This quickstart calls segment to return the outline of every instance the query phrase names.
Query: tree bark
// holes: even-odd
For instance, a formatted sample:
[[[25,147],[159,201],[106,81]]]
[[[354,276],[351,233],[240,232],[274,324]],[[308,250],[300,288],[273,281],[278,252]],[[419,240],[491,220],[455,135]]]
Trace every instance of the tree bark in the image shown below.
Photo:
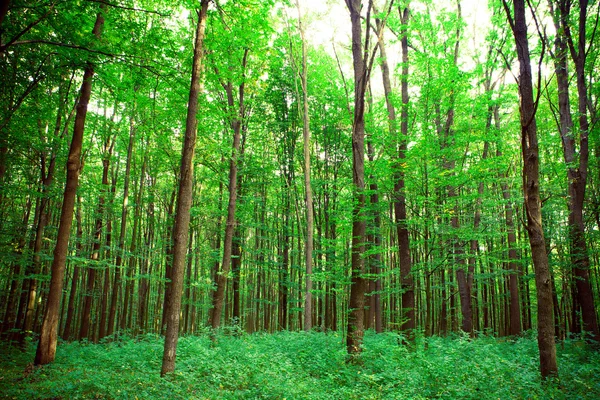
[[[123,258],[125,243],[125,239],[127,223],[131,166],[132,155],[134,147],[136,130],[135,127],[135,100],[134,98],[132,113],[130,117],[129,132],[129,139],[127,151],[126,166],[124,179],[123,198],[121,214],[120,231],[116,257],[115,262],[115,272],[113,282],[108,320],[108,326],[106,330],[106,335],[109,336],[113,333],[115,324],[117,303],[121,285],[121,266],[123,262]],[[134,97],[137,91],[134,88]],[[146,169],[142,168],[143,172]]]
[[[366,223],[364,212],[365,204],[364,158],[365,154],[364,138],[365,134],[365,122],[364,117],[367,80],[366,51],[363,55],[361,16],[362,1],[358,0],[345,0],[350,13],[352,40],[352,50],[354,70],[354,116],[352,132],[353,176],[353,188],[354,206],[352,220],[351,271],[351,286],[347,327],[346,347],[349,355],[356,356],[361,354],[364,331],[364,315],[365,295],[364,262]],[[370,15],[371,2],[367,13]],[[369,22],[367,16],[367,27]]]
[[[514,223],[514,212],[507,180],[510,178],[507,171],[504,175],[500,174],[499,179],[503,199],[505,203],[504,208],[504,215],[506,227],[506,236],[508,251],[509,288],[509,317],[510,321],[509,326],[509,335],[519,335],[522,331],[519,280],[520,273],[519,262],[519,257],[517,251],[517,240]],[[494,119],[496,128],[500,129],[500,117],[499,108],[496,104],[494,107]],[[495,155],[499,158],[502,156],[502,151],[498,148]]]
[[[78,186],[84,130],[88,104],[91,95],[94,66],[90,61],[85,68],[76,114],[74,129],[67,162],[67,174],[55,249],[51,270],[51,278],[49,292],[34,363],[39,366],[52,362],[55,358],[58,334],[58,329],[60,302],[62,294],[64,273],[75,204],[76,191]],[[101,10],[97,15],[92,33],[98,39],[100,38],[104,20],[102,13],[105,6],[101,6]]]
[[[503,0],[503,4],[514,35],[519,63],[519,82],[521,126],[521,137],[523,164],[523,188],[527,220],[527,229],[535,273],[535,278],[537,293],[538,314],[537,318],[538,328],[538,345],[540,357],[540,370],[542,377],[558,375],[554,331],[553,304],[551,280],[543,230],[539,181],[539,152],[535,114],[536,110],[536,104],[534,100],[530,55],[527,34],[525,0],[513,0],[514,16],[514,21],[511,15],[507,2]]]
[[[161,376],[174,371],[180,319],[181,301],[183,285],[183,279],[188,241],[188,231],[190,219],[190,210],[192,202],[194,159],[197,131],[198,100],[201,89],[201,81],[200,77],[202,70],[203,52],[207,12],[209,0],[201,0],[196,30],[191,81],[189,95],[185,134],[182,152],[178,198],[174,231],[174,245],[171,289],[170,293],[171,299],[167,303],[167,307],[164,311],[167,324],[161,372]]]
[[[62,338],[66,341],[70,339],[73,322],[75,318],[75,301],[79,279],[80,267],[74,263],[73,268],[73,274],[69,291],[69,297],[66,316]],[[76,222],[76,255],[81,257],[83,231],[82,222],[81,199],[78,195],[77,199]]]
[[[94,227],[93,244],[92,253],[90,259],[92,263],[88,271],[86,291],[84,295],[84,300],[81,321],[80,331],[78,336],[79,340],[88,338],[91,321],[91,313],[97,269],[96,265],[99,260],[102,234],[105,203],[105,196],[107,192],[109,183],[108,179],[110,164],[110,159],[114,143],[109,135],[105,140],[102,164],[103,164],[102,185],[101,192],[98,201],[96,212],[96,218]]]
[[[414,286],[412,274],[412,263],[410,251],[410,244],[406,206],[406,199],[404,166],[406,157],[408,134],[408,108],[409,104],[408,85],[409,68],[408,63],[408,30],[407,25],[410,11],[407,3],[403,10],[399,9],[402,25],[401,46],[402,51],[401,88],[402,105],[401,110],[400,139],[398,145],[398,153],[396,166],[394,191],[395,199],[394,206],[396,227],[398,238],[398,245],[402,293],[402,307],[405,320],[400,329],[406,332],[409,338],[416,327],[415,314],[415,301]],[[391,90],[386,95],[386,101],[391,127],[392,115],[395,119],[395,113],[390,113],[390,107],[394,107],[390,100]],[[384,77],[384,88],[389,85],[389,69],[387,67],[388,83]],[[385,63],[385,57],[381,45],[382,57]],[[390,132],[394,136],[395,128],[393,133],[390,128]]]
[[[581,307],[581,315],[583,323],[582,330],[592,334],[594,340],[600,340],[600,332],[594,302],[594,298],[589,276],[590,264],[585,235],[585,228],[583,216],[583,207],[587,183],[589,152],[588,138],[589,134],[589,125],[587,109],[588,99],[585,69],[587,56],[586,45],[586,27],[588,0],[579,0],[579,21],[577,43],[573,41],[569,20],[571,8],[571,1],[559,0],[560,24],[556,24],[559,32],[566,36],[557,35],[555,43],[557,47],[556,72],[559,91],[560,130],[562,139],[564,159],[567,166],[569,205],[569,238],[571,249],[571,258],[574,268],[577,299]],[[579,155],[576,150],[569,104],[569,95],[567,65],[567,43],[575,66],[578,100],[579,132]]]
[[[221,316],[227,281],[227,276],[231,266],[232,242],[234,230],[236,225],[235,214],[237,198],[237,185],[238,161],[240,150],[241,139],[242,121],[245,111],[244,106],[244,82],[242,82],[239,87],[238,111],[233,116],[231,122],[231,127],[234,134],[229,169],[229,191],[228,210],[223,247],[223,260],[221,266],[221,271],[216,274],[216,289],[213,295],[212,303],[213,307],[211,313],[210,324],[213,329],[219,328],[221,321]],[[227,93],[228,108],[232,113],[235,102],[233,92],[233,86],[231,82],[222,85]],[[242,67],[245,71],[249,50],[245,49],[242,63]]]
[[[306,230],[305,253],[305,269],[306,273],[305,278],[304,315],[304,330],[309,332],[312,328],[312,281],[314,222],[313,200],[311,184],[310,141],[310,124],[308,98],[307,77],[307,49],[305,35],[299,1],[296,0],[296,5],[298,12],[298,25],[302,42],[302,60],[301,83],[303,98],[303,107],[302,111],[303,121],[303,142],[304,164],[305,201],[306,215]]]

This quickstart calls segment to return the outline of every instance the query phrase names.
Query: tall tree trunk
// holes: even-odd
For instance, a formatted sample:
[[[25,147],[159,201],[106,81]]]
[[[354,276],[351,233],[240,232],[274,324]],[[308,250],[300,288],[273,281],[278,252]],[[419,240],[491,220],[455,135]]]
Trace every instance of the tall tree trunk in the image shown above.
[[[233,307],[232,316],[237,324],[241,323],[241,314],[240,283],[241,262],[242,252],[242,240],[240,228],[237,226],[234,234],[232,246],[232,268],[233,280],[232,284],[233,298]]]
[[[107,326],[109,299],[111,291],[111,277],[110,268],[106,267],[104,273],[103,286],[101,300],[101,310],[99,324],[98,338],[101,339],[106,336]],[[112,242],[112,213],[107,214],[105,242],[106,252],[104,257],[107,261],[111,259],[110,251]],[[118,166],[112,170],[112,180],[109,200],[110,202],[109,208],[112,209],[113,207],[116,190],[118,173]]]
[[[96,218],[94,226],[93,244],[92,253],[90,259],[92,262],[88,272],[86,290],[84,297],[84,301],[82,313],[80,330],[78,338],[80,340],[88,338],[88,334],[91,322],[91,316],[92,302],[94,298],[94,290],[96,278],[97,264],[99,260],[100,250],[102,243],[102,236],[105,200],[106,195],[109,183],[108,179],[110,164],[110,159],[114,143],[109,134],[105,140],[102,164],[103,162],[102,186],[96,211]]]
[[[586,28],[588,0],[579,0],[579,21],[577,43],[573,41],[570,24],[571,0],[559,0],[560,24],[558,31],[566,36],[560,39],[558,34],[556,41],[557,49],[557,79],[559,86],[559,103],[561,134],[565,162],[568,166],[569,222],[569,236],[571,248],[571,257],[576,279],[577,299],[581,307],[581,315],[583,323],[583,330],[592,334],[595,340],[600,340],[600,333],[589,274],[590,264],[585,235],[585,228],[583,216],[583,207],[587,183],[589,152],[589,146],[588,141],[589,133],[587,84],[585,70],[587,56],[586,41]],[[577,83],[579,127],[579,154],[577,155],[570,114],[569,103],[567,65],[566,57],[567,49],[567,43],[574,63]]]
[[[2,333],[7,333],[12,329],[23,325],[19,320],[19,318],[23,319],[24,308],[27,303],[27,287],[24,281],[21,285],[21,298],[19,302],[19,307],[15,314],[15,304],[17,301],[17,290],[19,282],[19,276],[22,269],[18,261],[14,261],[11,266],[12,274],[12,279],[10,287],[9,297],[6,302],[7,306],[2,326]],[[23,214],[23,218],[20,231],[17,232],[18,240],[16,247],[13,251],[14,255],[17,260],[21,257],[26,244],[26,227],[28,226],[31,213],[32,203],[31,197],[28,197],[25,204],[25,209]],[[19,334],[18,339],[21,343],[23,335]],[[12,339],[12,334],[8,337]]]
[[[80,267],[73,262],[73,274],[69,291],[69,297],[66,316],[62,338],[65,340],[70,340],[72,326],[75,319],[75,302],[79,280]],[[83,231],[82,222],[81,199],[78,195],[77,200],[76,223],[76,254],[79,258],[81,256]]]
[[[536,105],[534,98],[530,57],[525,12],[525,0],[513,0],[514,16],[514,21],[506,0],[502,1],[514,35],[520,68],[519,73],[520,108],[521,120],[521,136],[523,164],[523,188],[527,220],[527,228],[535,274],[538,310],[538,345],[540,357],[540,370],[542,377],[546,377],[558,374],[554,333],[553,305],[551,280],[543,230],[539,181],[539,152],[536,121],[535,117]]]
[[[174,242],[171,289],[170,293],[171,299],[167,303],[167,307],[164,311],[167,326],[161,372],[161,376],[174,371],[179,328],[183,279],[188,241],[188,231],[190,219],[190,209],[192,204],[194,157],[197,132],[197,122],[198,100],[201,89],[201,82],[200,75],[202,71],[203,51],[207,12],[209,0],[201,0],[201,7],[198,13],[191,80],[189,95],[185,134],[182,152],[178,198],[173,238]]]
[[[403,323],[400,330],[407,332],[408,337],[411,337],[416,326],[415,315],[415,305],[414,284],[412,274],[412,264],[410,252],[410,244],[406,206],[405,176],[404,167],[406,156],[408,136],[408,108],[409,104],[408,85],[409,68],[408,49],[408,30],[407,26],[410,11],[407,3],[404,9],[399,9],[402,24],[401,47],[402,51],[401,90],[402,102],[401,113],[400,138],[397,148],[398,154],[395,168],[394,201],[395,220],[398,239],[398,247],[401,278],[402,295]],[[385,68],[387,77],[384,81],[384,89],[387,85],[390,89],[386,94],[386,101],[390,126],[394,125],[394,131],[390,130],[393,138],[395,131],[395,112],[390,98],[391,90],[389,80],[389,68]],[[384,47],[380,45],[382,57],[385,63]]]
[[[135,109],[136,103],[134,99],[129,123],[129,140],[128,145],[124,180],[123,197],[121,216],[119,240],[117,249],[117,253],[115,261],[115,271],[113,283],[113,289],[111,295],[108,323],[106,334],[108,336],[112,335],[115,325],[118,297],[121,286],[121,267],[123,263],[123,258],[125,243],[125,239],[127,223],[129,196],[129,191],[131,171],[131,163],[135,140],[136,129],[135,128]],[[137,90],[134,89],[134,98]],[[144,178],[142,172],[142,182]],[[145,171],[144,167],[141,171]]]
[[[239,89],[238,108],[237,113],[233,111],[235,102],[232,83],[230,81],[223,85],[227,95],[228,109],[230,112],[234,112],[231,123],[231,127],[234,134],[229,169],[229,193],[228,210],[223,247],[223,258],[221,266],[221,271],[216,274],[216,289],[213,295],[212,304],[211,319],[210,324],[214,330],[220,326],[221,316],[227,281],[227,277],[231,265],[232,241],[236,222],[235,218],[235,214],[237,198],[237,187],[238,159],[240,154],[242,121],[245,113],[244,96],[244,81],[240,84]],[[245,49],[241,68],[245,71],[249,49]]]
[[[517,240],[516,236],[513,216],[514,212],[511,200],[510,190],[508,186],[509,173],[508,171],[504,174],[500,174],[499,179],[503,199],[505,203],[504,208],[504,215],[506,227],[506,236],[508,252],[509,289],[509,317],[510,321],[509,326],[509,335],[519,335],[522,331],[519,280],[520,273],[519,262],[519,257],[517,251]],[[496,128],[500,129],[500,117],[499,108],[496,104],[494,107],[494,119]],[[496,151],[497,158],[502,157],[502,152],[499,147]]]
[[[306,273],[305,278],[304,315],[304,330],[309,332],[312,328],[312,286],[313,250],[314,220],[313,201],[311,183],[310,142],[310,127],[308,97],[307,78],[307,48],[304,29],[302,22],[299,0],[296,0],[296,5],[298,12],[298,25],[302,42],[302,60],[301,83],[303,98],[303,107],[302,111],[303,121],[303,142],[304,164],[305,201],[306,215],[306,230],[305,253],[305,269]]]
[[[47,225],[50,211],[48,209],[50,202],[50,190],[53,183],[56,164],[56,150],[54,149],[48,156],[44,152],[41,156],[41,180],[42,186],[39,213],[33,250],[33,260],[31,274],[38,275],[41,269],[41,256],[43,237],[46,225]],[[68,101],[73,78],[73,74],[70,80],[64,89],[62,83],[59,89],[61,96],[54,128],[53,138],[63,137],[66,133],[67,127],[73,114],[72,110],[67,119],[64,130],[62,129],[62,121],[64,110]],[[38,284],[37,279],[32,277],[27,279],[25,286],[28,286],[27,306],[23,329],[25,334],[32,331],[33,326]],[[46,141],[43,132],[41,132],[43,141]],[[21,335],[21,340],[25,339],[26,335]]]
[[[94,71],[94,64],[88,63],[85,69],[76,113],[74,129],[67,162],[67,174],[55,249],[51,270],[51,278],[49,292],[34,363],[39,366],[52,362],[55,358],[58,334],[58,329],[60,302],[62,294],[64,273],[75,204],[76,191],[78,186],[83,138],[87,108],[91,94]],[[100,38],[104,20],[102,13],[105,6],[101,6],[101,10],[97,15],[92,33],[98,39]]]
[[[352,39],[352,50],[354,70],[354,117],[352,131],[353,177],[353,190],[354,202],[352,232],[351,259],[351,286],[347,327],[346,347],[349,355],[357,355],[361,353],[364,330],[364,316],[365,294],[364,262],[366,223],[364,212],[365,204],[364,158],[365,154],[364,142],[365,130],[364,112],[365,108],[365,95],[367,84],[367,50],[363,53],[361,18],[362,1],[358,0],[346,0],[346,4],[350,12]],[[367,13],[367,26],[369,25],[371,1]],[[367,30],[367,44],[368,45],[369,30]]]

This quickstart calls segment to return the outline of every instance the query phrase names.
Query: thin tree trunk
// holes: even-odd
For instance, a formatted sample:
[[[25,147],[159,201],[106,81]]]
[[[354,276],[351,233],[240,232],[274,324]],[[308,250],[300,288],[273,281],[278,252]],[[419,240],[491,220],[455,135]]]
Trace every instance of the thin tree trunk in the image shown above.
[[[92,301],[94,297],[94,290],[97,270],[96,265],[99,259],[100,252],[104,213],[105,197],[109,183],[108,179],[110,164],[110,159],[114,143],[109,135],[105,140],[103,156],[103,161],[102,188],[95,214],[97,215],[94,227],[94,235],[92,253],[90,259],[92,263],[88,271],[86,291],[84,295],[84,301],[82,313],[80,330],[78,338],[80,340],[88,338],[91,321],[91,317]]]
[[[117,248],[117,253],[115,261],[115,271],[111,296],[108,320],[108,326],[106,330],[106,335],[109,336],[113,334],[115,324],[118,298],[121,286],[121,267],[123,263],[123,255],[125,251],[125,241],[128,213],[129,191],[131,171],[131,163],[135,140],[136,129],[135,128],[135,108],[136,104],[134,100],[130,117],[129,132],[129,138],[124,179],[123,198],[121,216],[119,240]],[[142,175],[141,180],[144,181],[143,172],[145,172],[145,168],[142,168]],[[134,98],[136,93],[134,88]]]
[[[228,210],[225,233],[223,248],[223,260],[221,266],[221,270],[216,276],[216,289],[213,295],[212,304],[211,319],[210,324],[213,329],[220,327],[222,309],[227,281],[227,277],[231,264],[231,255],[233,235],[236,223],[235,216],[237,197],[237,186],[238,160],[240,153],[242,122],[245,110],[244,101],[244,82],[242,82],[239,87],[238,111],[231,121],[231,127],[234,133],[230,163],[229,168],[229,193]],[[227,94],[228,104],[228,109],[232,111],[235,103],[232,83],[222,84]],[[241,68],[245,71],[249,49],[245,49]]]
[[[161,376],[174,371],[179,328],[183,279],[188,239],[188,231],[190,219],[190,209],[192,204],[194,155],[196,142],[197,125],[198,100],[201,89],[201,83],[200,76],[202,69],[203,51],[207,12],[209,0],[201,0],[201,7],[198,14],[191,81],[189,95],[185,134],[182,152],[178,198],[175,224],[174,229],[174,245],[171,290],[171,299],[167,303],[168,308],[164,310],[167,324],[163,358],[161,372]]]
[[[76,191],[78,186],[83,138],[87,108],[91,94],[94,71],[94,65],[89,62],[85,68],[75,120],[75,124],[67,162],[67,174],[57,238],[51,270],[51,278],[49,292],[34,363],[39,366],[52,362],[55,358],[58,334],[58,329],[60,302],[62,294],[64,273],[75,204]],[[101,10],[97,15],[92,33],[98,39],[100,38],[104,20],[102,13],[105,6],[101,5]]]
[[[302,111],[303,121],[303,142],[304,164],[305,203],[306,213],[306,230],[305,253],[305,269],[306,273],[305,278],[304,315],[304,330],[309,332],[312,328],[312,280],[313,258],[314,217],[312,192],[311,183],[310,142],[311,139],[309,113],[307,79],[307,48],[300,7],[299,0],[296,0],[296,5],[298,12],[298,25],[302,42],[302,60],[301,83],[303,98],[303,107]]]
[[[73,263],[73,274],[70,287],[66,318],[62,338],[65,340],[69,340],[71,335],[71,328],[74,320],[75,310],[75,300],[79,281],[80,267],[75,263]],[[76,223],[76,255],[81,257],[83,231],[82,222],[81,199],[78,195],[77,200]]]
[[[519,259],[517,251],[517,241],[514,224],[513,209],[510,192],[507,181],[509,178],[509,171],[504,174],[500,174],[499,179],[503,199],[505,203],[504,208],[504,215],[506,227],[506,236],[508,252],[509,292],[509,335],[519,335],[522,331],[519,280],[520,272],[519,263]],[[496,128],[500,129],[500,120],[499,107],[494,105],[494,119]],[[496,152],[497,159],[502,156],[502,151],[498,148]]]
[[[111,291],[111,279],[110,268],[106,267],[104,272],[103,287],[101,306],[101,311],[99,325],[98,338],[101,339],[106,336],[107,328],[107,323],[109,303],[109,299]],[[112,213],[107,214],[106,231],[105,243],[106,249],[105,259],[109,260],[111,257],[110,251],[112,242]],[[112,210],[116,191],[118,171],[118,167],[112,171],[112,181],[110,195],[110,207]]]

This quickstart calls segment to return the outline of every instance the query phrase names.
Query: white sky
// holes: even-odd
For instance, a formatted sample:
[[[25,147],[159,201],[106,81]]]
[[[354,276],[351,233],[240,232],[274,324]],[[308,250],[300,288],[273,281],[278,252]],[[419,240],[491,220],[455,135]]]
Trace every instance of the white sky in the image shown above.
[[[340,57],[345,60],[350,60],[350,21],[349,14],[344,0],[299,0],[305,22],[305,30],[308,38],[314,45],[323,45],[326,51],[333,55],[333,42]],[[484,44],[491,17],[488,8],[488,0],[461,0],[461,11],[466,25],[461,43],[461,57],[459,62],[467,68],[475,64],[475,53],[485,54]],[[392,69],[400,62],[400,47],[392,44],[393,35],[388,31],[385,35],[386,39],[388,60]],[[455,0],[437,0],[431,7],[436,10],[443,6],[452,11],[456,9]],[[411,5],[412,9],[421,11],[426,8],[418,1],[412,1]],[[295,19],[297,16],[295,8],[290,11],[290,17]],[[351,75],[351,65],[347,65],[348,69],[344,74]]]

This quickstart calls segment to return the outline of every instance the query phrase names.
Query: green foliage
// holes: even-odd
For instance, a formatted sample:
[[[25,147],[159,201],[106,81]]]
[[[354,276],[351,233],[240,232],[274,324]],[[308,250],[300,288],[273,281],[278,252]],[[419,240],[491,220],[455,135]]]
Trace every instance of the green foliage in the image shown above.
[[[154,335],[121,338],[101,344],[62,343],[54,364],[40,368],[27,367],[33,355],[33,345],[23,352],[15,348],[3,348],[0,352],[0,397],[8,399],[43,399],[47,398],[78,399],[141,399],[164,398],[179,399],[300,398],[323,399],[419,399],[436,398],[455,399],[566,398],[591,399],[600,397],[600,385],[597,380],[600,369],[600,355],[578,340],[567,340],[558,347],[561,380],[542,383],[539,379],[536,344],[533,333],[514,340],[504,340],[486,336],[473,340],[463,337],[417,339],[417,344],[410,348],[399,345],[400,336],[390,332],[378,335],[368,332],[365,338],[362,363],[356,365],[346,364],[342,337],[336,334],[280,332],[272,335],[217,336],[216,344],[212,343],[208,335],[182,337],[179,343],[176,372],[161,380],[158,373],[162,351],[162,339]]]

